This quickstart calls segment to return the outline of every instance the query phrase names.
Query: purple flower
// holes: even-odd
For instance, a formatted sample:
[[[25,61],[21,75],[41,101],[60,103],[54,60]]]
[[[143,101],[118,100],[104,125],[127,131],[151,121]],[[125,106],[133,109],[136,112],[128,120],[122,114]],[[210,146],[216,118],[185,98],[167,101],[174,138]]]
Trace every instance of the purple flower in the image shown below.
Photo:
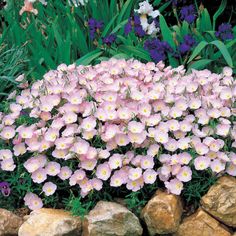
[[[188,34],[184,36],[184,40],[179,46],[179,50],[181,54],[185,54],[192,49],[192,48],[196,43],[195,39],[190,35]]]
[[[137,36],[140,37],[140,38],[145,36],[145,34],[146,34],[141,25],[140,17],[138,15],[134,15],[134,31]]]
[[[11,191],[10,186],[11,185],[7,182],[0,182],[0,186],[1,194],[2,192],[3,196],[8,197],[9,196]]]
[[[88,21],[88,23],[90,34],[91,39],[94,39],[97,32],[99,32],[99,31],[103,26],[103,21],[99,21],[93,18],[90,18]]]
[[[183,4],[184,4],[188,1],[186,0],[181,0],[183,1],[179,0],[172,0],[172,5],[177,6],[177,5],[182,3]]]
[[[117,37],[115,34],[111,34],[107,36],[103,38],[102,37],[102,42],[107,45],[109,46],[113,43],[114,43]]]
[[[182,7],[181,11],[180,12],[181,16],[181,20],[185,20],[186,21],[190,24],[194,22],[196,18],[196,11],[194,5],[188,5],[190,6],[186,6]]]
[[[132,30],[132,18],[129,18],[128,23],[126,24],[124,29],[125,35],[128,35]]]
[[[144,49],[148,51],[151,57],[156,63],[160,61],[162,61],[166,59],[167,53],[173,53],[173,50],[168,43],[164,41],[162,43],[159,39],[153,38],[152,39],[146,40],[144,44]]]
[[[134,31],[136,35],[137,36],[141,38],[145,36],[145,34],[146,34],[141,25],[140,17],[136,14],[136,16],[135,14],[132,20],[132,18],[129,18],[128,23],[126,24],[124,29],[125,35],[128,35],[132,30],[133,27],[134,29]],[[133,23],[132,21],[133,20]]]
[[[216,37],[220,38],[223,41],[230,39],[233,39],[234,38],[232,29],[232,25],[228,23],[223,23],[218,27],[218,31],[215,32]]]

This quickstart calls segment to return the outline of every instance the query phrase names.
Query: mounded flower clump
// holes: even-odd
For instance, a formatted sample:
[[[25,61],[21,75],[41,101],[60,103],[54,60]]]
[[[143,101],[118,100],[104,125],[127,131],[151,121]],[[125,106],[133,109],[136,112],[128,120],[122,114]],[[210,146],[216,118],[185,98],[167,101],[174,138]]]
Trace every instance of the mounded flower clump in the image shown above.
[[[9,113],[1,115],[0,137],[5,143],[5,147],[0,152],[1,171],[14,172],[18,164],[16,160],[24,160],[25,171],[29,172],[34,183],[39,185],[42,190],[41,196],[54,194],[57,189],[56,182],[61,181],[70,186],[78,185],[81,191],[80,195],[85,196],[93,190],[100,191],[103,187],[104,182],[108,182],[112,187],[119,187],[124,184],[128,190],[136,191],[148,184],[152,184],[159,178],[170,192],[179,195],[184,187],[183,183],[191,180],[193,169],[200,170],[210,169],[215,173],[221,173],[225,172],[236,177],[236,154],[234,153],[236,133],[234,101],[236,93],[236,83],[233,78],[231,68],[225,68],[221,74],[212,73],[208,70],[197,71],[193,70],[191,74],[187,74],[182,66],[174,69],[170,67],[165,68],[163,63],[155,64],[151,62],[144,64],[136,60],[120,60],[112,59],[93,66],[60,65],[57,70],[49,71],[42,80],[35,82],[30,89],[23,90],[10,105]],[[32,209],[40,208],[43,204],[41,198],[35,194],[30,192],[25,195],[25,204]],[[35,123],[22,125],[19,121],[22,115],[35,119]]]

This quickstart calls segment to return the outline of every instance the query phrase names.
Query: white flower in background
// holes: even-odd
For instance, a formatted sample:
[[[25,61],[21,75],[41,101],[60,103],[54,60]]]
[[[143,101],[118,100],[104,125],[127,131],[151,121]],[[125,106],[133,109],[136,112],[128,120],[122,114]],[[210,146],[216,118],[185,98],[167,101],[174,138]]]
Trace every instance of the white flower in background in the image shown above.
[[[68,0],[70,5],[74,5],[75,7],[79,7],[80,5],[84,6],[88,1],[89,0]]]
[[[133,10],[136,12],[140,14],[141,15],[147,15],[152,17],[155,18],[160,15],[160,14],[159,10],[157,10],[153,11],[153,7],[148,1],[149,0],[147,0],[145,1],[144,1],[140,3],[139,4],[139,9],[137,10]]]
[[[153,7],[148,1],[149,0],[147,0],[145,1],[144,1],[140,3],[139,4],[139,9],[134,11],[138,13],[142,15],[144,15],[142,14],[148,15],[153,12]]]
[[[139,9],[135,10],[134,11],[141,15],[140,16],[141,25],[144,31],[149,35],[153,35],[160,31],[159,30],[158,26],[157,28],[154,21],[153,22],[149,24],[148,21],[148,16],[153,18],[154,20],[157,16],[161,15],[160,14],[159,10],[153,10],[153,6],[147,0],[140,3],[139,4]]]

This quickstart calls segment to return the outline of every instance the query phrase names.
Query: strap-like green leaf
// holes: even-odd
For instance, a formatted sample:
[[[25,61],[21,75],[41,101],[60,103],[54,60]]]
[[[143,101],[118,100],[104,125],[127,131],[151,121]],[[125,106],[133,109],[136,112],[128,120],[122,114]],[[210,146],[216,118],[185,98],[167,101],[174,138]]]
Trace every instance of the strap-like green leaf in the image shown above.
[[[188,68],[191,69],[202,69],[206,67],[206,65],[207,65],[213,61],[214,60],[208,59],[203,59],[199,60],[191,64]]]
[[[222,14],[225,9],[227,4],[227,0],[222,0],[222,1],[219,8],[218,9],[213,16],[213,30],[215,30],[216,21],[218,17]]]
[[[176,46],[173,39],[172,33],[166,22],[164,17],[161,14],[160,17],[160,26],[161,32],[163,36],[163,39],[168,42],[173,49],[177,48],[176,47]]]
[[[222,42],[218,40],[216,40],[212,42],[209,44],[215,45],[219,50],[224,58],[228,65],[228,66],[233,67],[233,62],[230,54],[225,44]]]
[[[93,60],[97,58],[103,53],[100,49],[97,49],[85,55],[76,61],[76,65],[86,65],[90,64]]]
[[[209,44],[205,41],[201,41],[196,47],[193,52],[188,61],[189,64],[196,56],[198,56],[203,49],[204,48]]]

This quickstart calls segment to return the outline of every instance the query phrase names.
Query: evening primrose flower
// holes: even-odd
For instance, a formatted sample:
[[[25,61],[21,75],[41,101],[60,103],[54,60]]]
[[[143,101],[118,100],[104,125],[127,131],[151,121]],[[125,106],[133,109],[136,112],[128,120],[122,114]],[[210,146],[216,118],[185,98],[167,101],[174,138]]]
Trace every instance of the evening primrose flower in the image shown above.
[[[108,163],[104,163],[99,165],[98,166],[96,171],[96,175],[99,179],[103,180],[107,180],[110,176],[111,174],[111,170]]]
[[[57,184],[56,186],[55,184],[51,182],[48,182],[44,183],[44,184],[42,189],[46,196],[49,196],[54,194],[57,188]]]
[[[172,179],[168,182],[169,181],[165,182],[165,186],[168,190],[171,193],[176,195],[180,195],[181,192],[183,188],[183,183],[177,179],[175,178],[176,179]]]
[[[191,180],[192,176],[192,172],[190,168],[191,167],[185,166],[183,167],[182,167],[176,176],[177,179],[183,182],[187,182]]]
[[[135,180],[139,179],[141,177],[142,173],[142,169],[138,167],[136,168],[130,168],[129,171],[129,179],[134,181]]]

